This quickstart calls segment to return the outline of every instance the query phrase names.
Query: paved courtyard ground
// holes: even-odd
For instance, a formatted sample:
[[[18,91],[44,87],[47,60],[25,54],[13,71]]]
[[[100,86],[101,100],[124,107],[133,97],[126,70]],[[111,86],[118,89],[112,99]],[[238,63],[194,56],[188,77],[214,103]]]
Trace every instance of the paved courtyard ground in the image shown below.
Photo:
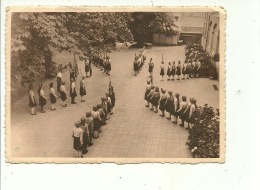
[[[147,61],[138,76],[133,76],[132,72],[134,55],[140,50],[136,49],[125,49],[111,53],[112,67],[111,78],[116,94],[116,106],[114,112],[106,126],[103,126],[100,138],[94,140],[94,145],[89,150],[85,157],[105,157],[110,158],[114,157],[129,158],[189,158],[191,155],[185,144],[188,136],[187,130],[173,124],[169,121],[152,112],[145,107],[145,103],[143,99],[148,73],[147,63],[151,56],[154,60],[155,65],[154,74],[154,84],[167,90],[171,90],[187,96],[197,98],[197,105],[203,105],[207,103],[215,108],[219,108],[219,92],[214,90],[213,85],[218,85],[218,81],[214,81],[206,78],[195,79],[182,81],[160,81],[159,70],[160,62],[163,54],[165,62],[171,61],[184,60],[184,46],[172,46],[170,47],[156,47],[146,50]],[[31,116],[28,107],[28,97],[24,96],[11,105],[11,155],[14,157],[74,157],[72,130],[74,122],[84,116],[86,111],[91,110],[93,106],[100,102],[100,98],[108,91],[109,78],[97,68],[93,67],[93,77],[87,78],[85,82],[87,90],[86,102],[81,103],[78,96],[78,104],[72,106],[68,100],[68,108],[61,107],[60,99],[58,101],[56,111],[51,111],[49,101],[46,107],[46,113],[43,114],[38,112],[37,116]],[[69,87],[69,77],[68,72],[64,72],[63,77],[67,83],[67,90]],[[48,87],[48,83],[46,83],[44,88],[47,96],[49,92]],[[84,68],[83,62],[78,62],[82,72]],[[65,64],[74,58],[64,58]]]

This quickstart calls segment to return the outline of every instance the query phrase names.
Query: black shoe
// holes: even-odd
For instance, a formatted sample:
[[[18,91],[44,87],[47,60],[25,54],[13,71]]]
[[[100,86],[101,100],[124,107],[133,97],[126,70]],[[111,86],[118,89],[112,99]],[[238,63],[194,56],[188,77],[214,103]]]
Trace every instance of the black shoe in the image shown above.
[[[103,131],[101,130],[97,132],[101,133]]]
[[[148,107],[150,106],[146,105],[144,106]]]
[[[41,113],[45,113],[47,111],[41,111]]]
[[[73,102],[70,104],[77,104],[77,102]]]
[[[183,124],[179,124],[180,127],[184,127],[184,125]]]
[[[171,79],[173,81],[176,79]]]
[[[53,111],[57,110],[56,109],[55,107],[54,109],[50,109]]]
[[[89,143],[88,146],[92,146],[93,144],[94,143]]]
[[[81,102],[85,102],[85,100],[81,100]]]
[[[33,113],[30,114],[33,115],[38,115],[35,113],[31,114]]]
[[[168,117],[165,119],[170,120],[172,119]]]

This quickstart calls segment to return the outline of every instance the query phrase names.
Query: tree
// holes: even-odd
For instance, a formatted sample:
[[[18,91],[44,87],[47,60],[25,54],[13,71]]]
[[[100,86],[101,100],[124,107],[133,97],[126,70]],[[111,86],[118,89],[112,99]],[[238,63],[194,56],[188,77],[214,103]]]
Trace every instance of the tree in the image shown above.
[[[152,42],[152,37],[153,33],[161,32],[165,33],[168,31],[172,31],[172,27],[174,27],[174,20],[173,15],[163,12],[135,12],[133,13],[132,14],[132,18],[128,23],[129,27],[133,33],[134,39],[137,42],[138,46],[143,46],[145,41],[146,42]]]

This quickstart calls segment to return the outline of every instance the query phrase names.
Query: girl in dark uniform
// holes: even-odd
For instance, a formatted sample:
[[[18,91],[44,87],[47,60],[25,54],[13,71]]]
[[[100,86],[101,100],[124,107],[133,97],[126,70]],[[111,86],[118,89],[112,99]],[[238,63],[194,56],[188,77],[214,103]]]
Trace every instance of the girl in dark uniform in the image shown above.
[[[38,90],[39,100],[39,104],[41,107],[41,113],[45,113],[44,106],[45,105],[46,105],[47,96],[46,98],[43,88],[42,90],[43,84],[41,84]]]
[[[169,115],[166,119],[171,120],[171,116],[174,115],[174,107],[175,109],[174,104],[174,96],[172,95],[172,91],[170,91],[169,90],[168,95],[165,105],[166,105],[166,111],[167,111]]]
[[[151,98],[151,102],[153,106],[153,109],[155,113],[158,113],[158,107],[160,98],[160,94],[159,87],[155,87],[155,90],[152,97]]]
[[[148,66],[148,71],[150,74],[151,77],[153,73],[154,64],[152,58],[151,58],[149,63]]]
[[[29,106],[31,109],[31,115],[36,115],[35,108],[36,105],[37,107],[37,102],[36,102],[33,90],[33,86],[31,83],[29,86],[29,94],[28,92],[29,98]]]
[[[149,100],[148,102],[147,95],[149,94],[151,90],[151,86],[150,81],[147,81],[147,86],[146,86],[144,99],[147,103],[146,107],[149,107]]]
[[[180,80],[181,70],[182,66],[180,61],[178,61],[178,64],[176,68],[176,75],[178,76],[177,80]]]
[[[166,95],[166,91],[162,89],[161,88],[161,92],[159,104],[159,108],[161,112],[160,116],[163,117],[165,116],[165,112],[166,106],[165,105],[167,97]]]
[[[86,90],[84,84],[84,78],[83,76],[80,82],[80,90],[81,102],[85,102],[85,99],[84,101],[83,96],[87,95],[86,94]]]
[[[167,72],[168,78],[167,80],[170,81],[171,80],[172,72],[172,66],[170,61],[168,64]]]
[[[191,74],[190,78],[193,78],[194,77],[195,65],[195,59],[192,59],[191,66]]]
[[[71,79],[70,90],[71,104],[76,104],[75,99],[76,95],[77,97],[76,89],[76,85],[73,78]]]
[[[94,136],[93,122],[93,118],[91,116],[91,112],[86,112],[86,120],[85,124],[86,123],[88,127],[89,137],[88,146],[92,146],[93,145],[92,140],[92,139]]]
[[[187,70],[187,63],[185,62],[183,63],[182,72],[183,76],[182,80],[183,80],[187,77],[185,77],[187,73],[186,74]]]
[[[173,61],[172,68],[172,81],[176,80],[175,79],[176,71],[176,66],[175,61]]]
[[[150,110],[153,111],[152,99],[151,99],[153,96],[155,89],[154,85],[153,87],[152,85],[151,88],[150,92],[147,96],[146,99],[147,99]]]
[[[75,80],[75,72],[70,62],[69,74],[70,72],[70,82],[73,82],[71,81],[72,79]]]
[[[111,69],[111,62],[110,57],[108,57],[107,62],[107,75],[110,75]]]
[[[174,102],[174,106],[175,104],[174,109],[173,115],[174,117],[174,121],[171,123],[176,124],[177,124],[178,119],[179,115],[178,111],[180,108],[180,104],[179,95],[177,92],[175,95]]]
[[[163,78],[165,74],[164,67],[164,62],[162,60],[160,67],[160,74],[162,78],[161,81],[163,81]]]
[[[94,137],[92,138],[97,139],[99,136],[99,130],[101,127],[101,120],[100,115],[96,106],[93,107],[92,115],[93,121]]]
[[[137,59],[138,59],[136,56],[135,59],[133,63],[134,71],[134,76],[137,76],[138,70],[139,69],[138,66],[139,68],[138,63]]]
[[[65,82],[62,82],[60,88],[60,93],[62,102],[62,106],[64,107],[68,106],[67,105],[65,102],[67,98],[65,86]]]
[[[80,121],[76,121],[78,122],[75,122],[75,128],[74,126],[72,136],[74,140],[73,143],[73,147],[76,152],[76,157],[78,158],[82,157],[81,153],[83,141],[83,132],[81,128],[80,127],[81,124]]]
[[[55,106],[56,100],[56,98],[58,98],[56,94],[55,95],[55,91],[53,87],[53,83],[51,82],[49,86],[50,86],[50,95],[51,109],[52,111],[56,110]]]
[[[88,125],[86,123],[86,119],[83,115],[83,117],[81,117],[80,121],[81,123],[80,128],[81,128],[83,132],[82,137],[82,155],[86,154],[88,152],[89,136],[89,132]]]
[[[90,70],[89,65],[89,61],[87,59],[85,62],[85,69],[86,77],[87,77],[91,76],[89,74]]]
[[[109,94],[111,101],[111,110],[110,114],[112,115],[113,114],[113,110],[115,106],[115,101],[116,99],[114,91],[112,86],[110,86],[109,90]]]
[[[186,79],[189,79],[191,76],[191,72],[192,66],[190,61],[188,61],[186,71]]]
[[[199,78],[199,73],[201,64],[199,60],[195,63],[194,72],[195,78]]]
[[[186,109],[188,105],[186,96],[182,96],[182,101],[180,105],[180,109],[178,110],[178,114],[182,122],[179,126],[184,127],[184,120],[185,122],[184,112]]]

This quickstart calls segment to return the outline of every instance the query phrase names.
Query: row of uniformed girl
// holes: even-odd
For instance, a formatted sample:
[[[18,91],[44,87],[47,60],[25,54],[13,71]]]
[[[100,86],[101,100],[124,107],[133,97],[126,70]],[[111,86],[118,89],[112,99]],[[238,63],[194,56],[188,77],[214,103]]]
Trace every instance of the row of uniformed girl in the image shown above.
[[[182,65],[181,61],[178,61],[176,64],[174,60],[171,64],[171,62],[168,63],[168,66],[165,66],[164,62],[162,60],[160,67],[160,74],[162,78],[161,77],[162,82],[164,80],[165,70],[166,68],[166,73],[168,77],[168,81],[172,80],[172,81],[176,80],[180,80],[182,78],[183,81],[185,79],[196,78],[194,77],[198,78],[199,74],[200,67],[201,65],[199,61],[195,62],[196,61],[192,61],[188,60],[190,61],[184,62]]]
[[[192,127],[194,123],[194,113],[197,107],[196,103],[196,99],[192,98],[188,101],[186,96],[182,96],[180,101],[180,96],[177,92],[175,95],[172,91],[168,91],[168,93],[163,89],[160,90],[159,87],[152,86],[148,80],[147,84],[144,98],[147,102],[146,107],[150,108],[150,110],[155,112],[156,113],[157,113],[159,108],[161,113],[160,115],[161,117],[165,117],[165,112],[167,112],[169,116],[165,119],[172,120],[172,123],[177,124],[178,122],[178,118],[180,118],[181,122],[182,123],[178,126],[184,127],[184,123],[187,122],[188,126],[184,128],[188,129]]]
[[[91,61],[93,62],[93,66],[94,65],[99,68],[101,68],[99,69],[108,75],[110,75],[111,69],[111,61],[109,56],[104,56],[106,55],[102,56],[101,54],[93,54]]]
[[[104,94],[107,96],[101,98],[101,103],[94,106],[92,111],[86,112],[85,116],[81,117],[80,121],[75,122],[72,137],[74,138],[73,143],[73,147],[76,152],[76,157],[79,158],[83,158],[83,154],[84,156],[88,151],[88,147],[93,145],[93,141],[92,143],[93,138],[95,139],[99,138],[99,133],[102,133],[101,126],[106,125],[106,121],[109,119],[109,115],[113,114],[113,109],[115,105],[115,94],[112,86],[110,86],[109,89],[109,93]]]
[[[140,71],[142,67],[143,66],[146,59],[146,56],[144,55],[145,51],[145,46],[140,52],[138,56],[135,55],[135,59],[133,63],[134,76],[138,76],[137,75]]]
[[[58,73],[57,78],[57,86],[58,92],[56,93],[55,91],[53,82],[52,81],[49,85],[49,97],[51,105],[51,110],[54,111],[56,110],[55,105],[57,101],[58,98],[61,98],[62,103],[62,107],[67,107],[66,101],[67,99],[67,93],[65,83],[62,79],[61,73]],[[41,112],[41,113],[45,113],[45,109],[44,108],[47,103],[48,98],[47,97],[43,88],[43,84],[40,84],[40,85],[37,91],[38,92],[39,100],[39,104]],[[35,106],[36,108],[37,104],[33,88],[33,84],[29,85],[29,94],[28,92],[29,100],[29,106],[31,109],[31,115],[36,115]],[[77,97],[76,83],[75,82],[74,78],[71,78],[70,88],[70,92],[71,104],[76,104],[75,98]],[[81,102],[85,102],[86,101],[82,98],[86,95],[86,90],[84,82],[84,76],[80,81],[80,90]]]

